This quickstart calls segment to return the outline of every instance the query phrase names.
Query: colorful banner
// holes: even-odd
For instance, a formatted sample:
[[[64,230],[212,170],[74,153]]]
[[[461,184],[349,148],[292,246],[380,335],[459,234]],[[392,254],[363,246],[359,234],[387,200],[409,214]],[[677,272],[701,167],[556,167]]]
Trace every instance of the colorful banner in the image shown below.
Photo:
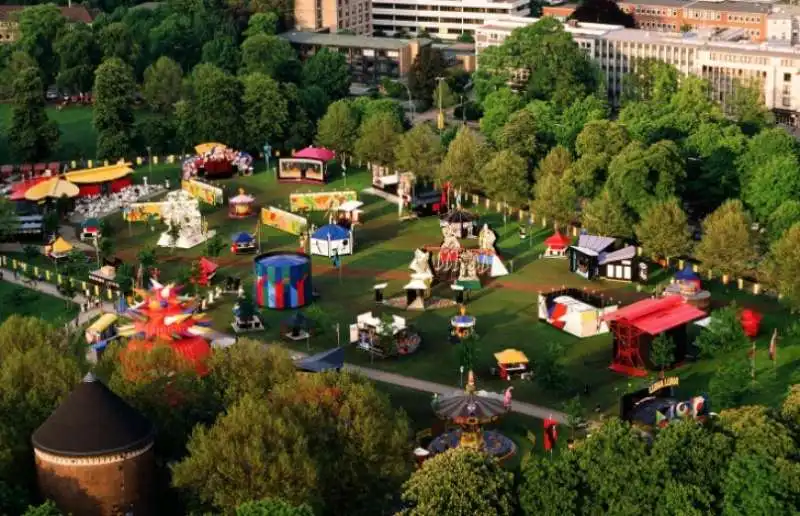
[[[161,212],[163,203],[159,202],[147,202],[145,203],[132,203],[123,209],[123,219],[129,222],[145,222],[150,215],[154,216],[159,220],[161,217]]]
[[[296,235],[299,235],[307,229],[308,223],[307,219],[291,213],[270,206],[261,210],[261,220],[262,224]]]
[[[290,194],[290,210],[294,212],[297,211],[325,211],[337,207],[345,202],[358,200],[357,191],[335,191],[333,192],[315,192]]]
[[[186,191],[191,196],[207,204],[214,205],[221,205],[223,202],[223,190],[205,183],[194,180],[182,180],[181,183],[182,190]]]

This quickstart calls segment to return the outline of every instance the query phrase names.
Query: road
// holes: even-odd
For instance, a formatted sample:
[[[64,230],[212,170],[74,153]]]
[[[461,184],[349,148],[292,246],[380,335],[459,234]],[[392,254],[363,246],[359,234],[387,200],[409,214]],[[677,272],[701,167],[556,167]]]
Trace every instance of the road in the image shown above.
[[[345,363],[344,370],[360,373],[372,380],[434,394],[448,394],[460,389],[454,386],[445,385],[371,368]],[[562,412],[541,406],[519,401],[512,401],[511,411],[540,419],[551,418],[563,424],[567,422],[567,416]],[[33,283],[27,283],[13,276],[13,272],[7,269],[0,268],[5,281],[36,290],[42,293],[61,299],[67,300],[53,284],[41,281]],[[100,306],[81,313],[69,324],[78,326],[92,319],[104,311],[113,312],[115,308],[111,302],[103,302]],[[79,305],[87,302],[83,294],[78,294],[71,300]],[[288,350],[294,358],[306,357],[304,353]]]

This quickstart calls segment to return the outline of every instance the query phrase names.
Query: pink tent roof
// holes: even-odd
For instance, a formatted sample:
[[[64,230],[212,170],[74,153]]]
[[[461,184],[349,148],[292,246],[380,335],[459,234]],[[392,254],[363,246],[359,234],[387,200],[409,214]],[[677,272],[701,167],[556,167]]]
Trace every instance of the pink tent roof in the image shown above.
[[[705,312],[685,302],[682,296],[673,295],[655,299],[646,299],[627,306],[603,316],[602,320],[609,322],[614,321],[621,321],[629,324],[651,335],[655,335],[706,316]]]
[[[563,235],[557,230],[553,235],[544,240],[544,244],[551,248],[558,250],[563,249],[570,245],[571,241],[569,237]]]
[[[323,147],[316,147],[310,146],[295,153],[293,157],[298,158],[303,158],[319,160],[325,162],[333,160],[335,157],[335,152],[332,151]]]

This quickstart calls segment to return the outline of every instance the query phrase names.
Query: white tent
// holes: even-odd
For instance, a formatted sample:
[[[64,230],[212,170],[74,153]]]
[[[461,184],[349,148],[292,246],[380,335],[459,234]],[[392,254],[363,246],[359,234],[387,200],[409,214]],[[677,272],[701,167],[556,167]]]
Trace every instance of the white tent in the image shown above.
[[[341,256],[345,255],[349,255],[353,253],[353,244],[352,231],[335,224],[329,224],[319,228],[311,235],[310,250],[312,255],[331,257],[337,254]]]

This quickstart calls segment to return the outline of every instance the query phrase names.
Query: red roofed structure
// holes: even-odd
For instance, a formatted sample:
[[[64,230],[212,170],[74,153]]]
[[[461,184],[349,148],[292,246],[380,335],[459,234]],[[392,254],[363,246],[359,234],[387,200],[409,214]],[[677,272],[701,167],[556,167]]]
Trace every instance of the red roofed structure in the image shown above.
[[[546,247],[545,252],[545,257],[565,257],[566,251],[572,242],[571,238],[560,233],[557,229],[554,234],[543,241]]]
[[[317,147],[309,146],[293,154],[293,157],[298,158],[314,159],[324,162],[332,161],[335,157],[335,152],[323,147]]]
[[[685,301],[682,296],[674,295],[655,299],[646,299],[602,316],[602,320],[608,323],[613,336],[613,359],[610,370],[633,376],[647,376],[647,370],[656,368],[650,359],[650,346],[656,335],[665,334],[675,343],[675,349],[673,366],[685,358],[687,341],[686,325],[691,322],[706,317],[706,313]]]

